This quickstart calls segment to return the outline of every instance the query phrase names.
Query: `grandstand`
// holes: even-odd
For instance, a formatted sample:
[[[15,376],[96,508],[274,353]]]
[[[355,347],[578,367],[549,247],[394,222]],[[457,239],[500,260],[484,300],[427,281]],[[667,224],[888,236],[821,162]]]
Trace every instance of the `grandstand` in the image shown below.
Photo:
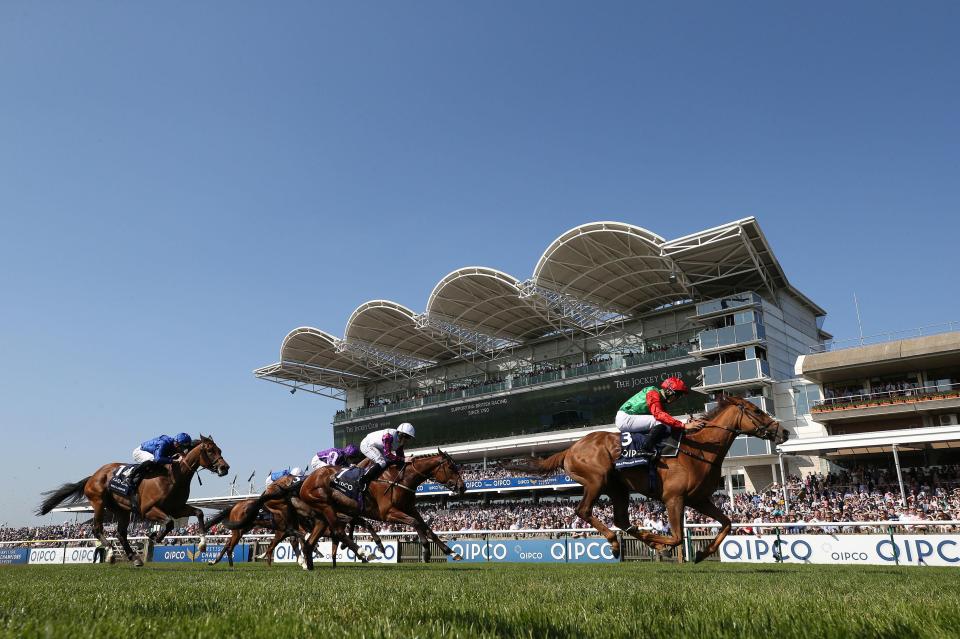
[[[596,222],[578,226],[552,241],[537,261],[532,275],[523,280],[493,268],[473,266],[457,269],[438,280],[420,313],[386,299],[362,303],[347,320],[342,338],[319,328],[299,327],[282,339],[279,361],[255,370],[256,377],[296,389],[342,399],[345,406],[332,417],[335,443],[357,441],[370,431],[410,421],[417,427],[419,453],[442,446],[457,459],[490,470],[497,459],[556,451],[595,429],[612,429],[617,407],[636,390],[676,374],[696,390],[672,409],[685,414],[705,411],[719,391],[743,395],[780,419],[793,436],[822,435],[822,427],[797,410],[797,397],[814,396],[817,386],[795,376],[794,362],[832,337],[822,330],[825,311],[791,285],[755,219],[747,218],[671,240],[625,222]],[[783,463],[768,442],[745,437],[735,442],[724,468],[724,488],[731,498],[736,491],[763,489],[787,475],[826,471],[816,457],[797,455]],[[471,492],[490,495],[513,491],[519,499],[579,488],[560,477],[546,482],[491,477],[471,486]],[[426,488],[425,496],[442,493]]]

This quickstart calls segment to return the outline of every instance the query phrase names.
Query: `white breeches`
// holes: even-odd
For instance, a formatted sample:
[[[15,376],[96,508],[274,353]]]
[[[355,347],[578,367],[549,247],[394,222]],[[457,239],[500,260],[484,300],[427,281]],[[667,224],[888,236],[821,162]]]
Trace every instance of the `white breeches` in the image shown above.
[[[631,415],[619,410],[616,415],[615,424],[620,432],[646,433],[658,422],[652,415]]]
[[[133,450],[132,455],[134,462],[141,463],[146,461],[150,461],[154,460],[154,455],[138,447]]]
[[[362,442],[360,446],[360,451],[369,459],[378,465],[382,468],[387,468],[388,463],[381,450],[375,446],[365,442]]]

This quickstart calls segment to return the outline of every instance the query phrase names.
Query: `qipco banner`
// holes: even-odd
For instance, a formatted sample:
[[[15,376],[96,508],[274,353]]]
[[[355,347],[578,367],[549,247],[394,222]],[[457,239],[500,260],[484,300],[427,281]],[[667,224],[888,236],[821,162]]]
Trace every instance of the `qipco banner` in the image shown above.
[[[616,562],[610,544],[603,538],[586,538],[582,539],[537,540],[475,540],[459,541],[448,544],[464,561],[473,562],[539,562],[556,563],[579,562]],[[448,560],[452,561],[452,557],[448,556]]]
[[[93,563],[95,560],[95,553],[97,549],[93,547],[69,547],[65,549],[64,562],[66,564],[80,564]]]
[[[29,564],[41,565],[42,564],[60,564],[64,563],[64,556],[65,552],[64,548],[32,548],[29,554]]]
[[[788,563],[841,564],[960,566],[960,535],[846,535],[781,535],[778,542],[777,536],[770,535],[762,537],[752,536],[727,537],[722,544],[719,553],[722,562],[774,563],[780,561]]]
[[[215,560],[223,548],[222,544],[208,545],[204,551],[197,553],[195,545],[162,546],[154,547],[152,561],[157,562],[206,562]],[[232,550],[233,562],[248,562],[251,548],[246,544],[239,544]]]
[[[26,548],[20,548],[4,547],[0,549],[0,565],[21,564],[27,564],[29,557],[30,549]]]
[[[382,554],[372,541],[358,541],[357,544],[361,552],[367,556],[370,563],[398,563],[398,543],[394,541],[383,541],[384,550]],[[280,563],[289,563],[296,562],[297,558],[290,543],[285,541],[274,549],[274,561]],[[332,563],[331,545],[328,540],[322,540],[314,550],[314,562]],[[337,563],[344,562],[355,562],[360,563],[353,551],[337,547]]]

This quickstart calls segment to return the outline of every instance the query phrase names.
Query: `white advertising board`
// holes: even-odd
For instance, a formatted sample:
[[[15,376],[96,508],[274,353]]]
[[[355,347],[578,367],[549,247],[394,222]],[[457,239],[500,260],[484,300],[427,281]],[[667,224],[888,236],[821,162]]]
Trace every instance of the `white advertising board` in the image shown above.
[[[754,536],[728,536],[721,545],[719,553],[722,562],[776,563],[781,560],[785,563],[847,564],[937,566],[960,566],[960,534],[924,535],[822,535],[782,535],[778,538],[774,535]]]

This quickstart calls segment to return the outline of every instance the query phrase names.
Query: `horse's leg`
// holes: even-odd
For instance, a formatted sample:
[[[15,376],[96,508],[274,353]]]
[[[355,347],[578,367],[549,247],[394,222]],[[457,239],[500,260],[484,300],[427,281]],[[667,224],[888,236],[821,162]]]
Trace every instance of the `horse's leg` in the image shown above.
[[[202,510],[189,506],[185,506],[175,515],[178,517],[184,517],[188,518],[192,516],[197,518],[200,529],[200,540],[197,547],[197,553],[202,553],[206,548],[207,543],[206,538],[206,527]]]
[[[461,556],[453,551],[444,541],[439,538],[416,511],[410,512],[406,512],[392,509],[384,520],[391,523],[397,523],[412,527],[417,534],[423,551],[423,562],[429,562],[432,555],[429,543],[430,540],[434,540],[445,554],[452,557],[454,561],[458,561],[463,560]]]
[[[215,565],[226,555],[228,556],[228,561],[231,568],[233,566],[232,553],[233,549],[241,536],[242,532],[238,530],[233,530],[230,539],[225,541],[220,551],[215,559],[208,561],[208,565],[212,566]]]
[[[153,539],[155,543],[160,543],[173,528],[175,523],[175,519],[155,506],[144,514],[144,519],[163,523],[164,527],[157,536]]]
[[[128,560],[132,561],[134,566],[138,567],[143,566],[143,562],[141,558],[135,554],[127,538],[127,531],[130,519],[130,512],[123,509],[116,513],[117,521],[117,536],[127,556]]]
[[[261,559],[266,559],[268,566],[272,566],[273,560],[273,554],[274,550],[285,537],[286,535],[285,530],[275,530],[273,539],[266,549],[259,557]]]
[[[93,532],[98,541],[98,547],[109,548],[108,542],[105,536],[103,523],[105,507],[101,498],[91,498],[90,501],[94,509],[93,526]]]
[[[641,533],[643,540],[656,550],[660,551],[678,546],[682,542],[684,529],[683,522],[683,514],[685,506],[684,497],[680,495],[676,495],[665,500],[670,528],[671,535],[660,535],[645,533]]]
[[[731,520],[707,496],[704,500],[689,504],[695,509],[701,513],[716,520],[722,525],[716,537],[710,543],[706,549],[697,551],[694,558],[694,563],[699,563],[718,550],[722,542],[731,530]]]
[[[604,483],[601,477],[594,476],[588,477],[568,471],[568,475],[584,487],[584,494],[575,511],[580,519],[589,523],[606,538],[612,549],[612,553],[615,558],[620,558],[620,543],[615,533],[608,528],[600,519],[593,514],[593,506],[604,489]]]
[[[378,549],[381,553],[385,553],[386,551],[381,539],[371,524],[361,517],[362,518],[358,518],[359,525],[368,531]]]
[[[631,524],[629,518],[629,494],[626,488],[621,485],[609,484],[607,488],[607,492],[611,499],[613,506],[613,523],[624,532],[639,540],[643,540],[643,536],[635,525]]]
[[[313,562],[313,553],[317,543],[322,533],[326,528],[325,522],[318,518],[314,524],[313,528],[308,536],[304,540],[302,546],[302,551],[304,556],[305,562],[302,566],[304,569],[309,571],[314,569]]]

